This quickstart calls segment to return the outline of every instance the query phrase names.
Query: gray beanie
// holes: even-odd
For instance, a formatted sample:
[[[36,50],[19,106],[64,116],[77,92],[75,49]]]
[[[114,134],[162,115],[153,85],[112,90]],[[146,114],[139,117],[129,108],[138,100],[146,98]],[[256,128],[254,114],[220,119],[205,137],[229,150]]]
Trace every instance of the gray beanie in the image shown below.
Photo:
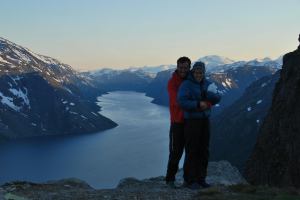
[[[199,61],[197,62],[195,62],[192,68],[192,72],[193,71],[197,69],[199,69],[205,73],[205,64],[203,62]]]

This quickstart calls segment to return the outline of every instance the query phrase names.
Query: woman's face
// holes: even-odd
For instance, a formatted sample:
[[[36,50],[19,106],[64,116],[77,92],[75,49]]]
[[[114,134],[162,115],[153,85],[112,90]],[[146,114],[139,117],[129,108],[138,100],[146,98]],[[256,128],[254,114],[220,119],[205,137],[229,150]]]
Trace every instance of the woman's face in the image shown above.
[[[195,71],[194,69],[193,75],[195,79],[197,82],[201,82],[203,80],[204,74],[202,70],[198,69],[196,69]]]

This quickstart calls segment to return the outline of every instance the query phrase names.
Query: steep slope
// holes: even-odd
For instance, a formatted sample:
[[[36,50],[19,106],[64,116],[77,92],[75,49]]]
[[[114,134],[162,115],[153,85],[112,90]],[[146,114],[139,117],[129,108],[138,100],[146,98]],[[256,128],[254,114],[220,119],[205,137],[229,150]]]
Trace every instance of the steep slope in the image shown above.
[[[259,128],[271,104],[272,96],[275,85],[279,78],[279,71],[275,74],[270,76],[266,76],[254,82],[247,88],[242,96],[231,105],[226,108],[212,120],[211,151],[211,160],[220,160],[224,159],[230,161],[233,165],[237,166],[242,172],[243,170],[247,159],[253,149],[257,136]]]
[[[170,77],[174,70],[172,69],[168,70],[167,70],[157,73],[156,77],[150,83],[146,88],[146,95],[153,98],[152,102],[157,104],[162,105],[168,106],[169,105],[169,101],[167,89],[167,84]]]
[[[261,127],[256,145],[247,163],[246,167],[245,174],[249,182],[255,184],[266,184],[280,186],[291,186],[300,187],[300,121],[300,108],[299,104],[300,100],[300,45],[296,51],[286,54],[283,59],[283,64],[282,71],[280,75],[280,79],[275,88],[271,107],[266,118]],[[300,34],[299,36],[299,43],[300,41]]]
[[[27,49],[0,37],[0,134],[2,138],[14,138],[47,135],[95,132],[116,126],[116,124],[98,113],[99,108],[95,103],[96,97],[104,92],[95,87],[89,80],[81,76],[69,66],[49,57],[38,55]]]

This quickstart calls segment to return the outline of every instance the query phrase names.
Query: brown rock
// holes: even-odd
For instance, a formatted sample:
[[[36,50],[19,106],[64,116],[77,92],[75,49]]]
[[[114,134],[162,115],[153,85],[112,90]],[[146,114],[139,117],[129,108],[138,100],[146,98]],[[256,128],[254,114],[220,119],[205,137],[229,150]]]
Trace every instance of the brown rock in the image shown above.
[[[245,172],[245,176],[249,183],[256,184],[264,184],[283,187],[286,186],[291,186],[300,187],[300,105],[300,49],[298,49],[285,55],[283,58],[283,65],[280,79],[275,88],[273,95],[272,105],[266,118],[261,128],[255,148],[247,163]],[[300,42],[300,34],[298,39]]]

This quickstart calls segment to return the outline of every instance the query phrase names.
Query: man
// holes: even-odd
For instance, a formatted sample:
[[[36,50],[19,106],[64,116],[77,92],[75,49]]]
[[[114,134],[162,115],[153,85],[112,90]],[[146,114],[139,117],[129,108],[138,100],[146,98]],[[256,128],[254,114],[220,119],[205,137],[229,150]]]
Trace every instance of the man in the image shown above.
[[[185,151],[184,176],[185,182],[190,189],[206,188],[210,186],[206,181],[209,153],[210,124],[209,119],[212,105],[217,104],[220,100],[220,96],[212,83],[205,78],[205,64],[202,62],[196,62],[193,66],[191,72],[187,78],[181,85],[178,92],[178,103],[184,111],[184,116],[185,124],[184,129]]]
[[[170,111],[170,121],[171,119],[169,138],[170,136],[169,145],[169,158],[168,162],[166,178],[165,180],[168,185],[175,188],[175,176],[178,170],[178,165],[183,153],[185,141],[184,143],[184,116],[183,112],[179,106],[177,102],[177,96],[178,90],[181,84],[186,78],[189,72],[191,64],[191,60],[187,57],[180,57],[177,61],[177,68],[168,82],[169,107]]]

